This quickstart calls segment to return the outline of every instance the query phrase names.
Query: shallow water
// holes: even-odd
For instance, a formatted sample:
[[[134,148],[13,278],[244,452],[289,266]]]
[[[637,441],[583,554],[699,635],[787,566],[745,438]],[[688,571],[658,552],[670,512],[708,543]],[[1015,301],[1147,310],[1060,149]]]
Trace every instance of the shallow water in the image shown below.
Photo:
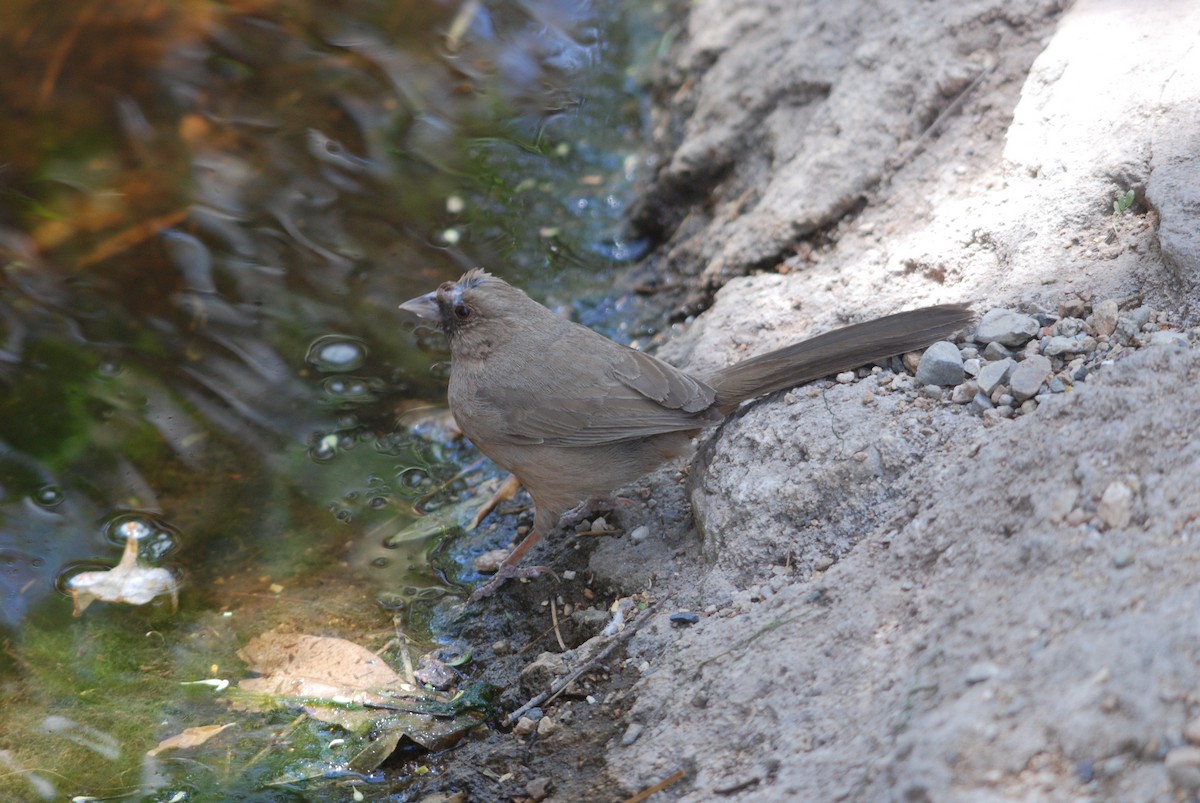
[[[225,702],[208,687],[178,684],[245,673],[237,651],[249,638],[273,628],[341,635],[376,649],[397,632],[432,649],[440,602],[457,591],[426,555],[462,525],[495,473],[486,467],[458,476],[478,455],[446,433],[440,407],[446,366],[429,368],[437,333],[415,328],[395,306],[474,265],[486,265],[552,302],[591,294],[589,309],[603,311],[612,271],[644,248],[622,236],[622,214],[643,171],[644,95],[634,64],[645,63],[662,39],[663,10],[638,4],[553,2],[341,4],[251,1],[235,3],[0,4],[6,21],[0,34],[0,626],[6,739],[0,756],[0,799],[53,799],[74,795],[272,800],[260,785],[286,774],[300,755],[265,749],[291,717],[240,721],[240,736],[213,752],[150,762],[145,750],[186,727],[230,719]],[[180,584],[177,613],[167,594],[144,606],[98,601],[72,617],[71,577],[114,567],[132,534],[142,567],[164,568]],[[322,737],[292,729],[289,750]]]

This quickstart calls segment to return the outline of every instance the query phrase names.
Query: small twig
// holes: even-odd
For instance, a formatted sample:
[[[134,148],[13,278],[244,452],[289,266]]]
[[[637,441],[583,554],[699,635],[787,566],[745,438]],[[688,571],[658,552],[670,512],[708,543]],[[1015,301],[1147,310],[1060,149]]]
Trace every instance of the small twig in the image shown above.
[[[623,803],[641,803],[646,800],[651,796],[665,789],[683,779],[686,775],[684,770],[680,769],[665,779],[651,786],[644,789],[633,796],[626,799]]]
[[[939,129],[946,119],[960,109],[970,95],[994,69],[995,64],[982,70],[978,76],[949,104],[943,109],[935,119],[921,134],[894,166],[892,170],[897,170],[914,157],[923,146],[925,141]]]
[[[555,697],[586,672],[596,667],[603,661],[619,646],[629,639],[652,614],[658,610],[669,597],[665,597],[659,602],[647,609],[616,636],[590,660],[578,667],[567,675],[555,680],[548,690],[537,695],[520,707],[506,716],[502,722],[503,727],[509,727],[532,708],[537,707]]]
[[[549,600],[549,604],[552,621],[552,625],[556,640],[560,648],[565,653],[567,650],[560,630],[555,601],[552,596]]]
[[[401,658],[403,666],[403,674],[406,681],[412,685],[417,685],[407,638],[403,633],[397,633],[397,650]]]
[[[138,223],[102,241],[88,254],[76,261],[77,267],[88,267],[135,247],[150,239],[163,231],[180,223],[190,215],[190,209],[183,209]]]

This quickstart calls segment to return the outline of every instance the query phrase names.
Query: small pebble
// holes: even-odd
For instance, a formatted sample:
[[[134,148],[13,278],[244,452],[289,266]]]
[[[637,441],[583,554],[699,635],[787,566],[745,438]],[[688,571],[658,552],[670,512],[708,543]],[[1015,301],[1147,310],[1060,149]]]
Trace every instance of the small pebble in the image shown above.
[[[694,625],[699,622],[700,618],[698,614],[688,611],[683,612],[677,612],[670,615],[669,620],[672,624],[682,627]]]
[[[854,371],[846,371],[836,375],[836,381],[840,384],[848,384],[854,382],[856,376]]]
[[[989,680],[999,674],[999,668],[993,663],[984,661],[973,664],[968,671],[965,680],[968,685],[974,685]]]
[[[1074,337],[1084,330],[1084,322],[1078,318],[1072,317],[1065,317],[1053,324],[1053,331],[1055,335],[1070,338]]]
[[[626,729],[621,739],[622,746],[629,746],[636,742],[644,730],[644,725],[637,722],[632,722]]]
[[[1042,345],[1041,350],[1042,354],[1051,357],[1077,353],[1083,351],[1084,349],[1082,336],[1054,336],[1047,339]]]
[[[980,413],[994,408],[994,404],[988,396],[981,392],[978,392],[971,401],[971,408],[973,412]]]
[[[1018,401],[1023,401],[1037,395],[1043,384],[1051,375],[1052,367],[1049,359],[1041,355],[1030,355],[1013,370],[1010,379],[1010,390],[1014,398]]]
[[[1011,358],[1006,357],[989,363],[981,367],[977,377],[978,389],[985,394],[990,395],[995,388],[1005,382],[1016,364]]]
[[[1114,567],[1118,569],[1126,568],[1135,562],[1135,556],[1133,552],[1126,548],[1118,548],[1113,552],[1112,557]]]
[[[1011,358],[1012,352],[1002,344],[997,342],[991,342],[985,348],[983,352],[983,356],[985,360],[992,361]]]
[[[477,556],[474,560],[474,567],[476,571],[482,574],[486,574],[495,573],[509,553],[509,550],[503,549],[495,549]]]
[[[550,779],[545,777],[539,777],[527,783],[525,789],[526,795],[537,803],[546,799],[549,795],[552,788],[552,783]]]
[[[638,544],[644,542],[649,536],[650,532],[648,526],[643,524],[636,527],[629,533],[629,537],[632,543]]]
[[[1127,526],[1131,521],[1134,492],[1129,486],[1120,481],[1114,481],[1107,486],[1097,507],[1097,514],[1102,522],[1109,528],[1122,528]]]
[[[1035,336],[1039,329],[1038,321],[1031,316],[1020,314],[1004,308],[995,308],[985,313],[979,322],[974,338],[977,342],[987,344],[997,342],[1004,346],[1013,347],[1022,345]]]
[[[595,531],[604,531],[610,529],[608,524],[605,518],[601,516],[596,518],[591,525],[591,529]]]
[[[1058,308],[1058,312],[1061,317],[1073,317],[1077,318],[1081,317],[1085,314],[1087,306],[1085,300],[1078,298],[1069,299],[1060,304]]]
[[[950,399],[952,403],[959,404],[968,404],[978,394],[979,390],[977,383],[972,380],[969,380],[952,388]]]
[[[921,385],[953,386],[962,383],[965,377],[962,354],[954,343],[946,341],[939,341],[928,347],[921,356],[916,371],[916,382]]]

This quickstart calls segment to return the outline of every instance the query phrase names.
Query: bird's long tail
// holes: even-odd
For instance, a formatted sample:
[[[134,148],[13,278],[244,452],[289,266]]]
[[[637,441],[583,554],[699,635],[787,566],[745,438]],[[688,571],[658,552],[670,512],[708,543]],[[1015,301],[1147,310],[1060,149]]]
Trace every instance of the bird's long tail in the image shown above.
[[[905,352],[919,349],[949,337],[973,321],[975,315],[965,305],[945,304],[900,313],[838,329],[757,357],[748,359],[716,372],[706,380],[716,391],[716,403],[723,410],[730,411],[743,401],[877,361]]]

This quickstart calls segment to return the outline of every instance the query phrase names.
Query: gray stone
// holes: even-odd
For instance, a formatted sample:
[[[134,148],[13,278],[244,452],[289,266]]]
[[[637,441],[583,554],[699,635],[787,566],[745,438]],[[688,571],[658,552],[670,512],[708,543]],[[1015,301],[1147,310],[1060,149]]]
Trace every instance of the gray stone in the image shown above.
[[[1007,357],[996,361],[985,364],[980,370],[977,379],[980,392],[990,395],[996,387],[1006,381],[1016,364],[1012,359]]]
[[[1051,376],[1052,368],[1049,358],[1041,355],[1030,355],[1012,371],[1010,379],[1010,391],[1014,399],[1021,401],[1034,397],[1040,390],[1043,384]]]
[[[1015,347],[1024,344],[1036,335],[1039,329],[1038,321],[1031,316],[1020,314],[1004,308],[996,308],[988,311],[980,320],[974,338],[978,342],[987,344],[997,342],[1004,346]]]
[[[1044,355],[1051,357],[1077,353],[1084,351],[1083,336],[1054,336],[1046,339],[1042,344],[1041,351]]]
[[[1137,331],[1141,331],[1150,320],[1153,314],[1153,310],[1148,306],[1143,305],[1131,311],[1127,316],[1130,320]]]
[[[962,356],[957,346],[949,341],[940,341],[929,346],[921,356],[916,373],[916,382],[920,385],[955,386],[962,383],[965,377]]]
[[[983,352],[983,357],[990,361],[1006,359],[1012,356],[1011,350],[1002,344],[998,342],[993,341],[986,346]]]
[[[981,413],[994,408],[994,404],[988,396],[980,392],[975,395],[971,402],[971,408],[973,412]]]

